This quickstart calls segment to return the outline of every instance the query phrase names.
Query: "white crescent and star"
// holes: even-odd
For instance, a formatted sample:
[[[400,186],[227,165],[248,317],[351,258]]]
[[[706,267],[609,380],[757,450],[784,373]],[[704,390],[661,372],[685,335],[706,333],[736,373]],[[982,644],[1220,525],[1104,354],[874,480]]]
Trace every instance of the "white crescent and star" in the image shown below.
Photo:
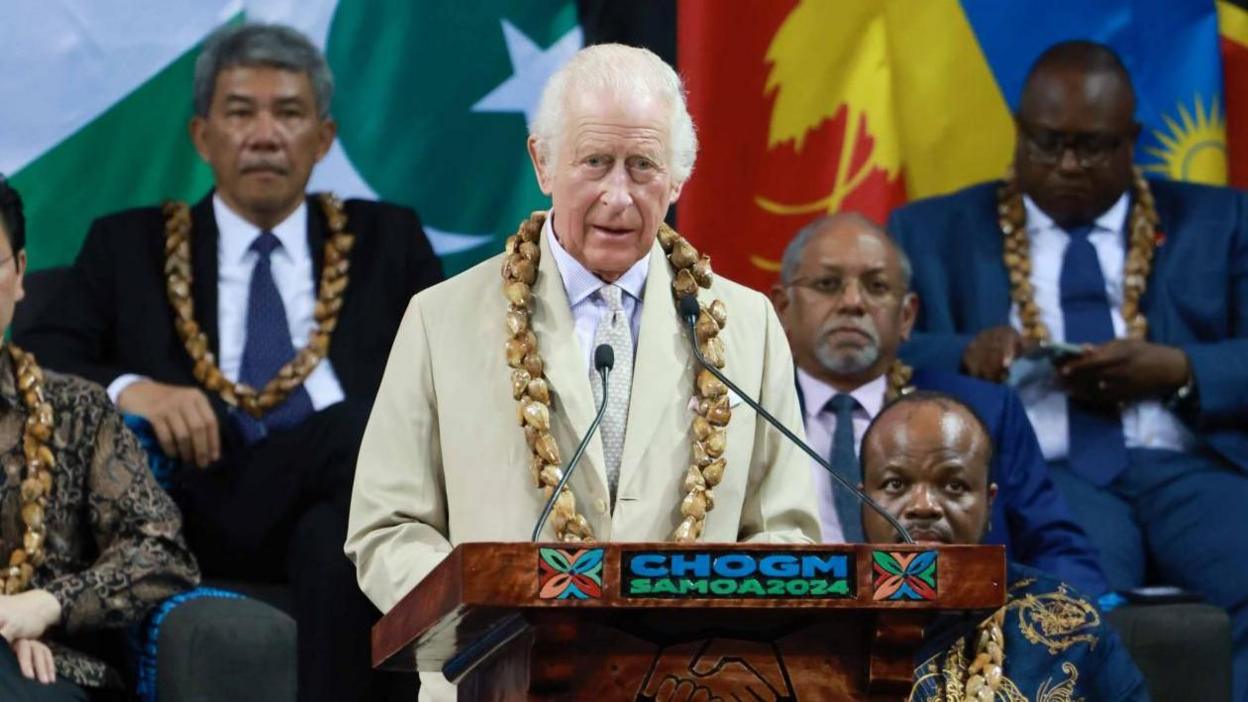
[[[519,113],[525,115],[526,125],[531,122],[536,112],[542,88],[552,74],[583,46],[583,33],[578,24],[544,50],[507,19],[501,19],[500,23],[512,70],[511,74],[470,107],[469,112],[488,113]],[[334,190],[344,197],[377,198],[375,194],[351,162],[338,141],[314,171],[310,189]],[[465,251],[493,241],[495,235],[444,231],[426,224],[424,229],[436,254],[441,256]]]
[[[573,27],[548,48],[542,49],[530,38],[506,19],[501,19],[501,26],[513,73],[506,79],[474,104],[470,111],[477,112],[524,113],[527,124],[531,124],[535,116],[542,89],[550,77],[583,46],[583,33],[579,25]]]

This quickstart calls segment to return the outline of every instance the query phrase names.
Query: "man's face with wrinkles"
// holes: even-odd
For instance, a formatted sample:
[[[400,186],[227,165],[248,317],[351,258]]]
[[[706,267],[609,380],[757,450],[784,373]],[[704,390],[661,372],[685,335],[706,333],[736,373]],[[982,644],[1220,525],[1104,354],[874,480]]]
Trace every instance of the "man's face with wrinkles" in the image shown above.
[[[564,249],[585,267],[607,281],[614,281],[649,252],[668,208],[679,196],[680,184],[674,183],[670,171],[670,106],[652,98],[625,100],[604,91],[570,94],[560,142],[552,148],[549,162],[540,159],[537,146],[531,139],[530,148],[542,191],[552,198],[554,231]]]

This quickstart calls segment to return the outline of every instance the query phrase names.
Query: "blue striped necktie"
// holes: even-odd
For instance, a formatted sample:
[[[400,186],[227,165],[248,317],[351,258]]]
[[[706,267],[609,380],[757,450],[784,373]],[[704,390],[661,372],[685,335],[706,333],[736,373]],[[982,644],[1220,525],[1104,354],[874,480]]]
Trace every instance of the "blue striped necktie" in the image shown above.
[[[1105,281],[1095,248],[1088,238],[1094,227],[1084,226],[1069,230],[1070,241],[1063,258],[1060,280],[1060,298],[1067,342],[1100,344],[1111,340],[1115,337]],[[1127,460],[1124,435],[1120,415],[1096,411],[1068,400],[1069,463],[1072,470],[1098,486],[1108,485],[1126,468]]]
[[[832,445],[830,462],[834,471],[853,485],[862,481],[855,448],[855,438],[853,424],[853,412],[859,405],[851,395],[837,392],[828,402],[824,409],[835,413],[836,424]],[[847,543],[860,543],[864,541],[861,516],[861,506],[856,496],[833,480],[834,502],[844,538]]]
[[[259,390],[264,387],[295,354],[286,312],[271,270],[271,254],[282,244],[271,231],[263,231],[251,244],[250,249],[259,255],[250,282],[245,339],[239,381]],[[288,429],[300,423],[315,411],[310,397],[301,383],[285,400],[258,420],[242,412],[236,412],[237,422],[246,442],[250,444],[264,438],[272,430]]]

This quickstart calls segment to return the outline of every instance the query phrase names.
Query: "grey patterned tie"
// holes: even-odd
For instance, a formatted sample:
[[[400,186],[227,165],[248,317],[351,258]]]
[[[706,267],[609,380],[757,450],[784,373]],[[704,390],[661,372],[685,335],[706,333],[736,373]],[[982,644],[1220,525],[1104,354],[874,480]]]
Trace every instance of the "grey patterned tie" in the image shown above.
[[[608,310],[599,320],[593,344],[594,348],[605,343],[613,347],[615,362],[609,380],[610,385],[606,409],[599,428],[602,440],[612,503],[614,502],[619,481],[620,466],[627,422],[632,375],[633,355],[633,344],[630,321],[622,305],[622,289],[612,283],[599,289],[598,294],[607,304]],[[591,369],[590,380],[596,406],[602,401],[602,389],[598,374]]]

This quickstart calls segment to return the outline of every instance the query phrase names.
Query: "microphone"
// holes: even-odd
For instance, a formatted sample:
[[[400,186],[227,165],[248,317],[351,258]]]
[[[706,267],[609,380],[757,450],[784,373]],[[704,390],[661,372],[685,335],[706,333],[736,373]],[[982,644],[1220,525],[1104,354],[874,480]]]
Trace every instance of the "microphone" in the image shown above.
[[[730,380],[717,368],[706,359],[699,348],[696,333],[696,323],[701,311],[695,295],[685,293],[678,302],[679,312],[687,326],[693,352],[700,365],[735,393],[749,406],[788,439],[800,448],[813,460],[825,469],[840,485],[856,496],[859,501],[881,515],[898,533],[907,544],[915,543],[908,531],[890,514],[872,499],[835,471],[828,462],[766,410],[757,402]]]
[[[586,449],[605,412],[608,394],[608,375],[613,367],[614,359],[613,348],[608,344],[597,345],[594,355],[594,367],[600,376],[602,384],[602,398],[594,418],[567,465],[547,502],[533,531],[531,541],[537,542],[558,497],[565,486]]]

